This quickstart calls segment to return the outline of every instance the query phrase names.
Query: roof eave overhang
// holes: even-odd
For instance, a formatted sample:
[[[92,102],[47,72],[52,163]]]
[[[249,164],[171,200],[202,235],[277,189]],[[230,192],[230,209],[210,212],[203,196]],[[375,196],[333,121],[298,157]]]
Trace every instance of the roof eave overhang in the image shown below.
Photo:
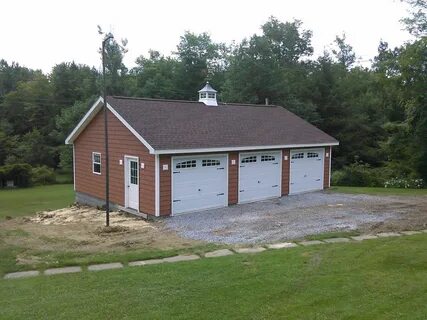
[[[101,96],[93,105],[74,129],[66,139],[65,142],[67,144],[73,144],[74,142],[80,134],[87,126],[103,107],[104,101]],[[148,149],[150,154],[155,154],[155,150],[124,118],[107,102],[107,108],[135,137]]]
[[[300,144],[276,145],[251,146],[233,147],[206,148],[182,149],[174,149],[154,150],[154,154],[162,155],[163,154],[177,154],[200,153],[227,152],[236,151],[241,151],[264,150],[276,149],[299,148],[317,147],[336,146],[340,144],[337,140],[332,142],[322,143]]]

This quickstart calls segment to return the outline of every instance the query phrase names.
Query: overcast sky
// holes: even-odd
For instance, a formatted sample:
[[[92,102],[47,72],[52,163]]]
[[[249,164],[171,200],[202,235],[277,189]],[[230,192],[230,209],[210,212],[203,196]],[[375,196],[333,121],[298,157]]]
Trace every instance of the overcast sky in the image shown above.
[[[272,15],[283,21],[289,21],[295,18],[303,21],[303,27],[313,31],[312,43],[315,50],[315,56],[321,54],[332,42],[337,34],[346,33],[348,41],[363,60],[368,60],[374,58],[380,39],[387,40],[392,47],[411,39],[398,20],[407,15],[407,5],[398,0],[217,0],[203,1],[183,0],[175,1],[157,0],[145,1],[77,0],[69,1],[51,0],[3,0],[1,6],[0,31],[0,57],[10,62],[15,61],[27,67],[41,69],[48,73],[55,64],[71,60],[99,68],[100,60],[97,50],[100,46],[101,38],[97,31],[98,24],[106,31],[112,31],[116,38],[128,38],[128,52],[124,61],[128,67],[132,67],[136,58],[142,54],[147,55],[148,49],[155,49],[167,55],[174,51],[181,35],[187,30],[198,33],[207,31],[214,41],[229,43],[234,40],[238,42],[244,38],[260,32],[260,26]]]

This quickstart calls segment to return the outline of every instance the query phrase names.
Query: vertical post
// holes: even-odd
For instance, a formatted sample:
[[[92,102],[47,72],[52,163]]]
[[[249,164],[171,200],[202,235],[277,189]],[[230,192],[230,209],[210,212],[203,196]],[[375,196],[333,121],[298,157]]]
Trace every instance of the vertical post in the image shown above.
[[[106,88],[105,65],[105,43],[112,38],[112,35],[107,35],[105,39],[103,40],[102,45],[102,58],[103,80],[103,100],[104,106],[103,104],[104,118],[104,131],[105,153],[105,192],[106,206],[105,204],[106,210],[106,225],[108,228],[109,224],[110,202],[109,197],[109,152],[108,145],[109,147],[108,138],[108,111],[106,97]]]

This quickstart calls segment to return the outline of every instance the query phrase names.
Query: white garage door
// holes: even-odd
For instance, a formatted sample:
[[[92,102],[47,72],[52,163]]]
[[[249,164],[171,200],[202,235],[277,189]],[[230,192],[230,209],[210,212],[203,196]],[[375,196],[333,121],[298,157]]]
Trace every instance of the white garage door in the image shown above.
[[[290,155],[290,194],[298,193],[323,189],[324,160],[324,149],[306,149],[302,150],[291,150]]]
[[[241,153],[240,156],[239,184],[239,202],[247,202],[281,196],[281,152],[249,153]]]
[[[172,165],[173,165],[172,190],[172,213],[175,214],[193,211],[224,206],[228,205],[227,157],[224,155],[217,155],[215,156],[201,156],[173,158]]]

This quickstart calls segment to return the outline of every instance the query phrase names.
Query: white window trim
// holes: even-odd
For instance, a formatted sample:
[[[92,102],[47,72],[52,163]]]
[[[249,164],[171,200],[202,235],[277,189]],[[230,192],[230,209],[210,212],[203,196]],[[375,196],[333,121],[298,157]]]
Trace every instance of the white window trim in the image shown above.
[[[102,171],[102,156],[100,152],[92,152],[92,173],[94,174],[101,175]],[[96,154],[99,155],[100,159],[99,166],[100,164],[100,172],[95,172],[94,169],[94,164],[98,164],[99,163],[95,163],[94,159],[94,155]]]

